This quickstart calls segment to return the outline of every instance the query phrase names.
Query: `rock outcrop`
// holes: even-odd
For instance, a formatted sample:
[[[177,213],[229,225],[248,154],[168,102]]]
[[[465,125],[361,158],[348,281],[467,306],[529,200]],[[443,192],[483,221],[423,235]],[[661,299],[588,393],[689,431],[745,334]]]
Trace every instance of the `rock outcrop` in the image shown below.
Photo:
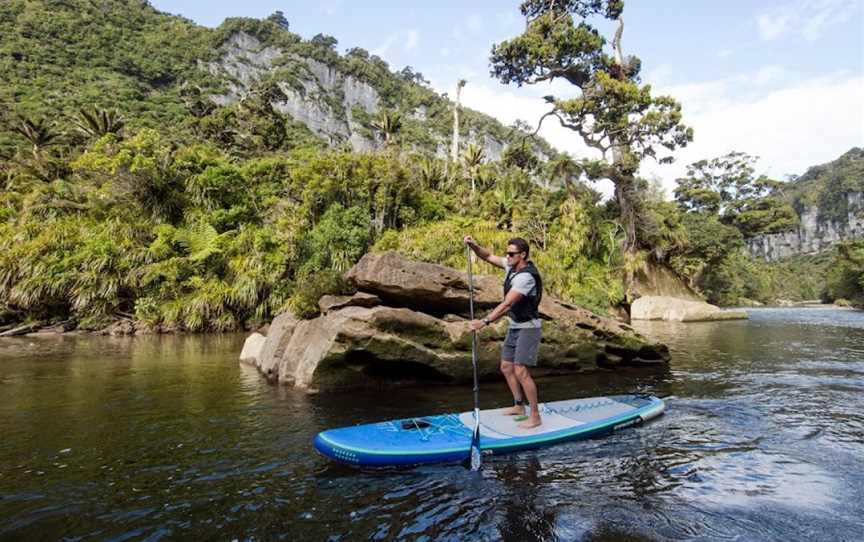
[[[629,292],[636,299],[631,303],[629,316],[631,320],[659,320],[687,322],[744,319],[748,318],[747,312],[724,310],[708,303],[681,278],[668,268],[654,263],[649,263],[636,274]]]
[[[799,227],[792,231],[754,237],[746,241],[747,250],[751,256],[769,261],[774,261],[796,255],[817,253],[829,248],[840,241],[864,238],[864,193],[858,192],[845,193],[847,216],[842,220],[820,220],[820,209],[816,206],[807,207],[800,215]]]
[[[378,296],[361,292],[359,292],[351,296],[345,296],[325,295],[321,297],[318,303],[321,314],[325,315],[333,311],[352,306],[366,307],[370,308],[381,304],[381,300]]]
[[[276,83],[282,96],[270,104],[278,111],[305,125],[310,131],[334,146],[347,142],[355,151],[362,152],[374,149],[378,145],[364,118],[377,114],[382,106],[382,99],[378,90],[366,82],[315,59],[287,53],[279,48],[265,45],[256,37],[240,30],[231,35],[221,46],[221,58],[212,62],[201,62],[200,66],[214,77],[225,81],[225,93],[209,96],[218,105],[229,105],[242,100],[257,83],[277,70],[282,77],[277,77]],[[489,134],[471,131],[466,139],[480,146],[489,160],[500,160],[508,143]],[[430,128],[429,132],[437,146],[439,157],[447,157],[449,145],[448,131],[439,133]],[[427,124],[428,106],[422,105],[409,115],[410,120]],[[538,156],[548,159],[538,148]]]
[[[256,365],[261,358],[261,354],[266,342],[266,336],[256,332],[249,336],[244,343],[240,356],[240,361],[251,364]]]
[[[688,285],[686,281],[679,276],[668,267],[649,262],[635,274],[633,283],[630,287],[630,295],[635,298],[646,296],[657,296],[672,297],[684,300],[695,301],[705,301],[702,297]]]
[[[724,310],[703,301],[696,301],[664,296],[644,296],[635,300],[631,305],[631,320],[660,320],[686,322],[748,319],[746,311]]]
[[[258,356],[247,356],[246,362],[254,365],[271,380],[306,388],[329,388],[352,387],[393,380],[427,380],[445,382],[468,382],[472,376],[470,332],[467,319],[469,294],[467,274],[444,266],[411,261],[394,253],[365,255],[345,276],[360,293],[352,297],[332,297],[320,300],[327,313],[311,320],[298,320],[289,313],[283,313],[274,320]],[[545,321],[538,374],[582,370],[599,366],[661,364],[669,361],[668,349],[663,345],[649,343],[628,326],[546,296],[539,310]],[[497,374],[500,349],[508,324],[502,321],[481,332],[478,355],[481,376]],[[475,308],[482,313],[498,304],[501,297],[501,278],[478,276],[475,280]]]

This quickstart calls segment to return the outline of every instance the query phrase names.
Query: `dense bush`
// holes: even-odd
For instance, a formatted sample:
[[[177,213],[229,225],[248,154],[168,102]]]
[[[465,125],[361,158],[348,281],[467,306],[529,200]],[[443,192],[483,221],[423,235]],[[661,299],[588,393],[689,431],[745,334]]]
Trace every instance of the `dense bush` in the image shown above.
[[[339,56],[335,39],[321,34],[307,41],[288,31],[284,18],[230,19],[213,31],[159,12],[137,0],[94,3],[84,0],[10,0],[0,3],[0,59],[0,101],[13,107],[0,110],[0,326],[28,321],[65,322],[87,328],[101,327],[119,318],[134,319],[139,325],[162,329],[225,330],[260,324],[287,307],[304,317],[316,315],[321,294],[351,291],[340,276],[368,250],[397,250],[417,259],[465,268],[463,234],[470,233],[498,254],[514,235],[528,238],[550,294],[603,313],[626,298],[624,279],[651,259],[668,264],[716,303],[824,296],[861,300],[860,246],[842,248],[827,287],[817,281],[828,260],[770,266],[743,257],[741,231],[716,216],[687,212],[644,192],[639,237],[642,250],[624,257],[614,203],[601,204],[597,193],[579,181],[581,166],[526,133],[524,126],[505,127],[490,117],[465,109],[460,129],[466,143],[487,137],[518,143],[499,160],[475,152],[473,159],[453,164],[437,157],[438,145],[451,131],[452,104],[428,88],[422,75],[409,68],[393,74],[383,60],[359,48]],[[376,152],[356,153],[325,141],[274,108],[283,84],[296,86],[307,69],[297,55],[314,59],[376,87],[383,107],[403,120]],[[235,82],[215,77],[199,63],[218,60],[219,47],[241,30],[282,51],[271,72],[240,101],[219,106],[208,96],[225,93]],[[354,118],[370,137],[380,137],[380,123],[358,108]],[[80,108],[113,122],[113,127],[81,126]],[[747,224],[775,221],[755,201]],[[495,272],[487,264],[478,264],[477,272]]]

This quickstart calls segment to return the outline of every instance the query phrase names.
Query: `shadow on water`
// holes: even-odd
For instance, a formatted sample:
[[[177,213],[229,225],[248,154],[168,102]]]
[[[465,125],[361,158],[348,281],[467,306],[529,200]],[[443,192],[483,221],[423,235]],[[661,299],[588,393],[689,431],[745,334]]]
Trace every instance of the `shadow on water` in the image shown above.
[[[674,362],[667,368],[604,370],[540,379],[541,401],[643,391],[667,398],[667,414],[647,424],[601,438],[486,460],[479,474],[455,464],[373,471],[334,464],[315,454],[310,441],[318,431],[332,427],[433,413],[468,410],[472,407],[471,388],[442,385],[314,394],[267,384],[254,370],[236,362],[243,335],[168,337],[47,337],[1,340],[0,348],[0,539],[9,540],[299,539],[308,540],[857,540],[864,506],[864,316],[854,311],[752,310],[750,321],[696,324],[636,323],[640,332],[670,345]],[[480,405],[487,409],[510,401],[502,382],[483,382]]]

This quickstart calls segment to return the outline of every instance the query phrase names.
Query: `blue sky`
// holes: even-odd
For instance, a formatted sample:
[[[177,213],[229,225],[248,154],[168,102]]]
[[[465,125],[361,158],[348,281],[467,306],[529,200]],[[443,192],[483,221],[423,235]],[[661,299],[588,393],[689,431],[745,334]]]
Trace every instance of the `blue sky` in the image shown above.
[[[645,163],[642,173],[661,178],[669,193],[687,163],[738,149],[761,157],[760,170],[776,177],[802,173],[807,166],[832,160],[851,147],[864,145],[864,0],[729,0],[722,2],[683,0],[630,0],[625,3],[623,44],[625,52],[642,58],[643,81],[652,85],[657,93],[670,94],[683,103],[685,122],[695,128],[695,142],[676,154],[676,163],[668,167]],[[392,0],[296,2],[269,0],[247,0],[241,3],[212,0],[150,0],[157,9],[184,16],[204,26],[218,26],[226,16],[265,17],[277,10],[283,11],[293,31],[307,38],[321,32],[338,38],[340,53],[356,45],[381,56],[396,70],[408,65],[423,73],[438,91],[452,91],[458,77],[469,80],[463,93],[465,105],[495,116],[507,124],[518,118],[534,123],[546,109],[540,97],[549,93],[565,97],[575,95],[565,83],[521,88],[502,85],[489,76],[488,61],[491,45],[518,34],[524,25],[516,0],[500,0],[416,2]],[[578,156],[590,154],[570,133],[549,123],[540,133],[557,147]]]

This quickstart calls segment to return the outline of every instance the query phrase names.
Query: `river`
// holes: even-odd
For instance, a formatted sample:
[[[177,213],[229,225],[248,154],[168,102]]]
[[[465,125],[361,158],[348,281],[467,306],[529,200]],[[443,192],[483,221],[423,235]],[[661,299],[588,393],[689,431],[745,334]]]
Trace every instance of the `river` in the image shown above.
[[[237,363],[243,335],[111,337],[59,336],[0,339],[0,540],[517,540],[748,540],[860,540],[864,529],[864,313],[850,310],[808,309],[753,309],[749,321],[683,324],[638,322],[637,330],[670,346],[674,360],[668,368],[595,373],[540,379],[541,401],[638,391],[656,394],[667,400],[667,412],[655,421],[599,439],[569,443],[537,451],[487,458],[479,475],[456,464],[369,472],[331,463],[315,453],[310,442],[317,431],[336,426],[472,408],[471,388],[440,386],[312,394],[266,384],[255,371]],[[502,381],[481,385],[481,407],[490,408],[508,401]]]

